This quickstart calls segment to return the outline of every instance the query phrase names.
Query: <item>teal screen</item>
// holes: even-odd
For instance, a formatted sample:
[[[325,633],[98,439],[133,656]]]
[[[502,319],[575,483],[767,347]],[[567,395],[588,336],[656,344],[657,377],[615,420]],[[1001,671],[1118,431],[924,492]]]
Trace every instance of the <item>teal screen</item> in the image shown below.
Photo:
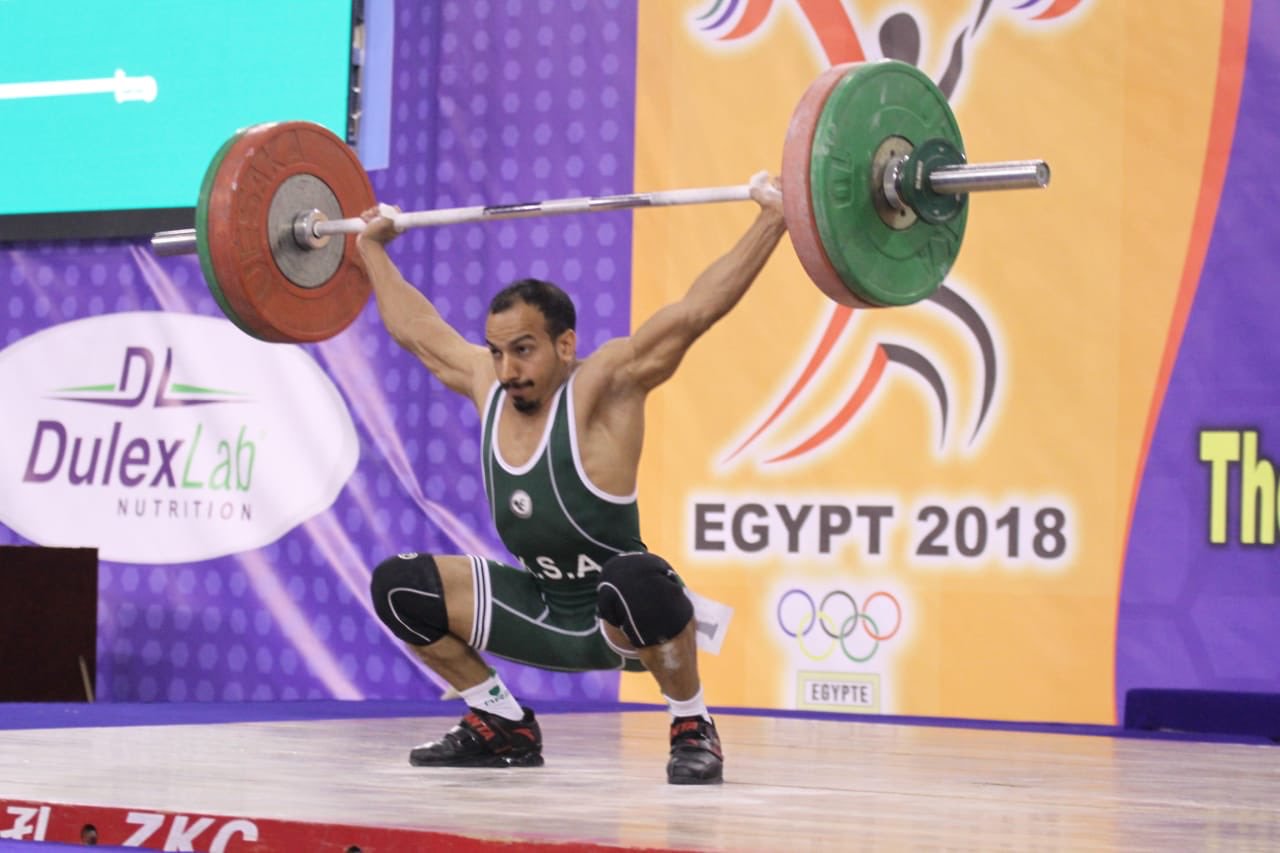
[[[220,146],[239,129],[259,122],[304,119],[321,123],[346,138],[352,54],[352,0],[0,0],[0,216],[195,207],[203,173]]]

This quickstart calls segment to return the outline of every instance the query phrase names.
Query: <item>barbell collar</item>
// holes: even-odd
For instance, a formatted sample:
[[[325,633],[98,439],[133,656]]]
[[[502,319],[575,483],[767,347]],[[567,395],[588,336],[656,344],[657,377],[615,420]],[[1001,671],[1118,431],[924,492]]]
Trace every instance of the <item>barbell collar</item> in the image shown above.
[[[319,249],[325,247],[329,242],[331,238],[328,234],[317,234],[317,225],[328,220],[323,212],[317,209],[312,209],[297,214],[293,220],[292,235],[297,245],[304,249]]]

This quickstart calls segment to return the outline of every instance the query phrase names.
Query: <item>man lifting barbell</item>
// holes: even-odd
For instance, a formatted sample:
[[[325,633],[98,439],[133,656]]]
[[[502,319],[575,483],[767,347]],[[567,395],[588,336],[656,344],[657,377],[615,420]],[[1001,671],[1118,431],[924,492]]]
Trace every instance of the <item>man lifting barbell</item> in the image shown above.
[[[668,781],[677,785],[721,782],[722,754],[714,723],[707,711],[698,675],[694,608],[676,572],[661,558],[648,552],[641,538],[636,493],[647,394],[672,376],[692,343],[737,304],[759,273],[785,231],[780,192],[763,172],[749,184],[761,212],[735,246],[698,277],[683,298],[657,311],[628,337],[609,340],[584,359],[578,359],[573,301],[554,284],[527,278],[500,291],[491,301],[483,346],[468,343],[399,272],[384,248],[398,233],[393,220],[374,209],[364,214],[369,224],[357,241],[385,327],[397,343],[416,356],[446,387],[472,400],[481,416],[485,484],[498,533],[522,569],[477,556],[400,554],[377,565],[370,584],[375,608],[383,622],[465,698],[470,712],[439,740],[412,749],[409,761],[420,766],[541,766],[541,735],[533,711],[520,706],[478,651],[554,670],[647,669],[654,677],[672,713]]]
[[[649,669],[674,714],[668,776],[672,783],[721,782],[723,756],[698,681],[693,607],[676,572],[642,545],[635,499],[645,396],[672,374],[691,343],[741,299],[785,231],[813,284],[835,302],[856,307],[903,306],[926,299],[940,286],[957,256],[967,220],[970,191],[1045,187],[1050,173],[1043,160],[969,165],[958,127],[945,97],[925,74],[905,63],[886,61],[831,67],[809,86],[792,115],[783,150],[781,184],[757,176],[749,185],[404,213],[374,206],[372,185],[352,150],[327,129],[304,121],[261,125],[237,132],[216,154],[201,185],[194,230],[157,235],[152,244],[159,255],[197,251],[210,289],[229,319],[263,341],[313,342],[337,335],[361,313],[372,288],[387,330],[451,389],[471,398],[482,415],[486,489],[499,533],[523,569],[474,557],[406,554],[381,562],[372,576],[372,594],[379,617],[462,695],[472,710],[449,733],[410,752],[414,765],[540,766],[541,740],[534,713],[520,706],[478,655],[479,650],[558,670]],[[613,340],[579,362],[572,301],[550,283],[524,279],[495,296],[486,322],[486,346],[467,343],[397,271],[384,246],[406,228],[518,217],[751,199],[760,205],[760,215],[736,245],[698,278],[684,298],[658,311],[627,338]]]

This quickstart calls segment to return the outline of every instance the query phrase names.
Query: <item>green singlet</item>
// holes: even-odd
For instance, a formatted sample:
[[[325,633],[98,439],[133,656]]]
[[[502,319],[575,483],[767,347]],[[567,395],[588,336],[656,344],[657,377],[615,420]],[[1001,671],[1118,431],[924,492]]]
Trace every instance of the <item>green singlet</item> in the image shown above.
[[[596,611],[596,589],[604,562],[617,554],[647,550],[639,535],[639,517],[635,495],[620,496],[607,493],[590,482],[582,466],[574,420],[571,377],[552,399],[546,430],[530,459],[518,468],[505,462],[496,440],[506,394],[495,384],[488,395],[482,418],[482,460],[486,492],[499,536],[522,565],[522,569],[472,555],[476,596],[471,646],[513,660],[555,670],[644,669],[632,654],[624,656],[604,639]]]

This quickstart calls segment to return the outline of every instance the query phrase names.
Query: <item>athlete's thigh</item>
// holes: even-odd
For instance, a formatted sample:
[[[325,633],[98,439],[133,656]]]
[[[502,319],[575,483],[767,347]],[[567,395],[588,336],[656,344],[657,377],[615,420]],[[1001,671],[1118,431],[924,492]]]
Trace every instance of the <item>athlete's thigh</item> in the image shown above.
[[[450,634],[465,639],[472,634],[474,626],[474,594],[477,562],[484,563],[481,558],[468,555],[433,556],[440,578]]]
[[[474,626],[470,635],[470,645],[507,659],[543,668],[568,671],[615,669],[635,669],[636,665],[613,650],[601,635],[601,626],[593,604],[569,611],[552,611],[543,599],[536,581],[524,570],[490,560],[479,560],[485,571],[477,570],[473,614]]]

